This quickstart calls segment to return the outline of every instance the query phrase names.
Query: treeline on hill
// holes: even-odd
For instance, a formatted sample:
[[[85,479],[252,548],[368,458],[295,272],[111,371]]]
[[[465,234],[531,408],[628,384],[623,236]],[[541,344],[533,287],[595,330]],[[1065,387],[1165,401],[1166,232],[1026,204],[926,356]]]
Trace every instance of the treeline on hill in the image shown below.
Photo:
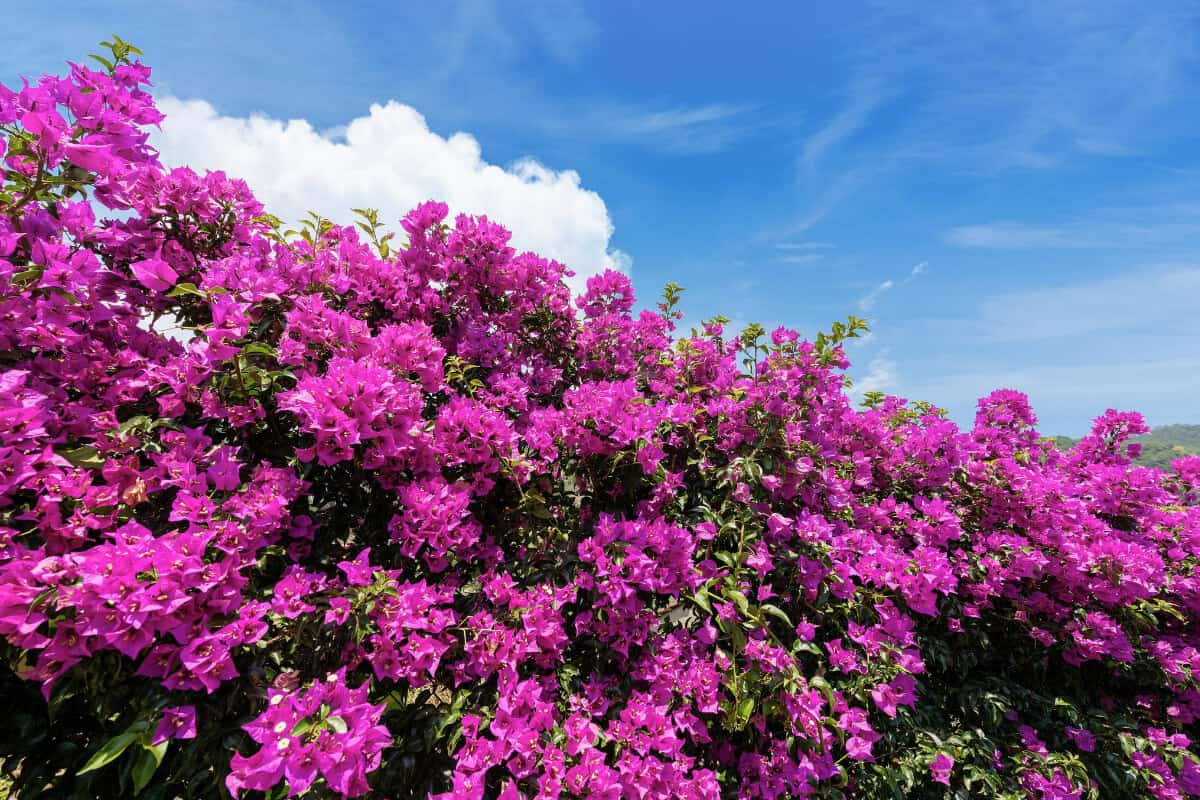
[[[1170,470],[1172,461],[1184,455],[1200,454],[1200,424],[1173,424],[1154,428],[1150,434],[1132,437],[1129,442],[1140,444],[1142,449],[1134,460],[1139,465]],[[1063,436],[1054,436],[1054,441],[1060,449],[1069,449],[1078,443],[1079,439]]]

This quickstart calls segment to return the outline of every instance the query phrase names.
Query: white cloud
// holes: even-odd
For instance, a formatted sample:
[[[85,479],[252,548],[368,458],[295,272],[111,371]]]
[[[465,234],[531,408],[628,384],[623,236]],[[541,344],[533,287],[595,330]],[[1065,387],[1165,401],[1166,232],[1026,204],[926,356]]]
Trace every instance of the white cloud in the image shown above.
[[[870,311],[884,294],[892,289],[895,285],[892,280],[885,280],[879,284],[859,300],[858,305],[859,309],[864,312]]]
[[[1200,267],[1169,265],[1144,268],[1094,282],[1004,293],[984,300],[979,311],[979,320],[985,335],[994,342],[1029,342],[1048,339],[1093,336],[1102,332],[1125,336],[1141,331],[1175,338],[1200,333]]]
[[[1033,227],[1015,222],[1000,221],[991,223],[954,227],[944,234],[944,238],[948,243],[962,247],[992,249],[1021,249],[1041,247],[1074,247],[1088,244],[1067,235],[1061,228]]]
[[[850,138],[865,125],[880,99],[879,94],[872,88],[864,87],[856,91],[850,103],[825,126],[808,137],[803,144],[801,160],[806,170],[812,170],[826,154],[844,140]]]
[[[581,120],[585,129],[570,132],[572,136],[595,136],[621,141],[638,142],[677,155],[701,155],[714,153],[727,147],[758,125],[750,116],[756,107],[748,105],[736,105],[725,103],[712,103],[701,106],[684,106],[654,110],[622,106],[601,106]]]
[[[663,111],[628,113],[624,116],[614,120],[614,126],[635,133],[655,133],[720,121],[742,114],[749,109],[744,106],[732,106],[724,104],[712,104],[704,106],[689,108],[677,108]]]
[[[152,141],[167,164],[222,170],[246,180],[271,213],[292,222],[311,210],[345,224],[352,220],[351,207],[377,207],[383,220],[394,222],[419,203],[432,198],[448,203],[452,213],[484,214],[513,231],[512,245],[561,261],[576,273],[572,286],[579,290],[588,276],[610,268],[628,271],[630,258],[609,246],[613,228],[605,203],[596,192],[583,188],[577,171],[554,171],[529,158],[503,168],[485,161],[476,138],[460,131],[445,138],[430,130],[423,116],[411,107],[394,101],[372,105],[368,114],[322,134],[305,120],[283,121],[256,114],[246,118],[222,116],[208,102],[165,97],[157,101],[167,118]]]
[[[855,167],[839,175],[819,194],[803,216],[783,234],[789,236],[802,234],[817,225],[840,204],[855,193],[866,180],[869,171],[863,167]]]
[[[1170,203],[1166,204],[1101,208],[1092,210],[1085,215],[1050,225],[1033,226],[1013,221],[999,221],[955,227],[944,232],[941,238],[949,244],[970,248],[997,249],[1073,248],[1108,249],[1145,249],[1150,246],[1185,244],[1192,249],[1200,230],[1200,211],[1192,204]]]
[[[863,19],[855,37],[854,55],[868,73],[907,89],[905,114],[885,120],[888,146],[935,160],[942,169],[950,162],[989,174],[1008,169],[1049,169],[1074,160],[1148,154],[1186,134],[1195,124],[1187,110],[1194,106],[1197,8],[1195,3],[1147,3],[1142,0],[1110,0],[1100,3],[1072,0],[1002,3],[976,1],[941,4],[935,16],[904,3],[884,4]],[[1030,55],[1018,65],[1007,54],[1018,51]]]
[[[983,298],[960,319],[931,318],[906,330],[905,356],[904,396],[929,400],[951,411],[960,424],[971,424],[976,399],[1004,386],[1028,393],[1045,431],[1075,435],[1087,428],[1085,422],[1110,407],[1143,411],[1152,424],[1196,421],[1196,397],[1200,395],[1200,358],[1194,345],[1200,335],[1200,268],[1192,264],[1149,262],[1106,276],[1000,293]],[[955,331],[956,344],[932,351],[907,349],[919,339],[940,341],[947,330]]]
[[[775,245],[776,249],[785,250],[816,250],[833,249],[837,246],[828,242],[807,241],[794,243],[786,242],[780,242]]]
[[[800,254],[784,255],[776,257],[774,261],[778,263],[799,264],[799,265],[813,263],[823,260],[825,256],[820,253],[798,253]]]
[[[867,393],[876,391],[894,393],[898,390],[899,376],[896,362],[890,358],[886,349],[868,363],[867,372],[864,376],[856,380],[853,387],[854,393],[860,398]]]
[[[860,400],[866,393],[878,391],[893,394],[898,393],[900,380],[896,361],[890,357],[890,347],[883,347],[877,351],[876,355],[868,362],[866,374],[860,378],[856,378],[853,391]],[[903,287],[924,273],[929,263],[922,261],[911,268],[907,276],[898,284],[892,280],[884,280],[857,301],[859,310],[864,313],[870,312],[881,298],[899,285]],[[876,336],[875,331],[868,331],[859,338],[850,342],[850,348],[857,350],[867,349],[875,343]]]

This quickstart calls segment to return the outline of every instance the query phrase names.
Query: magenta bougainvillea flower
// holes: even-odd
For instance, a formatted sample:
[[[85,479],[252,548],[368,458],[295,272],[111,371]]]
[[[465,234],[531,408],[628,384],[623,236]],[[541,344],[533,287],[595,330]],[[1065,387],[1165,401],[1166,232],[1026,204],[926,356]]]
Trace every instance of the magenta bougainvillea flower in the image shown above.
[[[159,744],[169,739],[191,739],[196,737],[197,733],[196,707],[190,706],[164,708],[161,720],[151,739],[151,745]]]
[[[573,297],[568,266],[514,249],[500,224],[429,201],[408,212],[393,235],[368,208],[348,227],[314,217],[294,230],[272,217],[235,176],[162,166],[147,137],[160,120],[135,50],[115,39],[104,61],[0,88],[0,684],[5,702],[0,764],[17,797],[433,797],[442,800],[890,797],[1175,798],[1200,795],[1200,457],[1181,457],[1168,472],[1136,466],[1128,439],[1148,430],[1137,413],[1109,411],[1068,451],[1039,436],[1027,397],[1005,388],[981,399],[974,424],[964,431],[932,404],[868,393],[857,405],[847,393],[845,342],[865,329],[855,318],[807,339],[787,328],[726,333],[720,317],[681,330],[680,289],[669,285],[660,303],[638,306],[628,275],[606,271]]]
[[[954,767],[954,759],[944,753],[939,753],[936,757],[930,764],[930,772],[934,781],[949,786],[951,773]]]

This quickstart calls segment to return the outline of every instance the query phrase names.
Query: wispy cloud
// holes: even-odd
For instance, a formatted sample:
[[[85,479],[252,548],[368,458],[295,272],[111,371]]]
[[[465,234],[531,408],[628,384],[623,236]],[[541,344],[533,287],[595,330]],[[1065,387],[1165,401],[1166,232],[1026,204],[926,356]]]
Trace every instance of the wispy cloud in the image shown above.
[[[874,85],[856,87],[847,106],[822,127],[807,137],[802,145],[801,163],[806,171],[811,172],[816,168],[823,157],[839,144],[851,137],[865,126],[871,114],[879,104],[880,94]]]
[[[943,237],[946,242],[960,247],[990,249],[1008,249],[1053,248],[1086,246],[1087,242],[1071,238],[1063,229],[1051,227],[1036,227],[1009,221],[997,221],[995,222],[955,227],[945,232]]]
[[[1103,332],[1133,336],[1140,333],[1156,336],[1162,335],[1163,325],[1169,321],[1173,338],[1200,336],[1200,267],[1189,265],[1158,265],[1144,267],[1102,280],[1004,293],[984,300],[979,311],[979,323],[985,339],[1002,342],[1026,342],[1091,335]]]
[[[725,120],[741,114],[749,108],[745,106],[734,106],[723,104],[711,104],[693,108],[679,108],[661,111],[638,112],[626,117],[619,126],[634,133],[658,133],[696,127],[709,123]]]
[[[888,337],[893,357],[904,365],[903,395],[949,408],[960,423],[970,423],[976,400],[996,388],[1013,388],[1029,394],[1046,431],[1073,435],[1085,428],[1088,420],[1110,407],[1144,411],[1154,424],[1194,420],[1195,398],[1200,391],[1200,360],[1194,345],[1200,338],[1200,264],[1144,262],[1100,278],[1053,281],[1052,273],[1042,277],[1052,285],[1010,290],[982,298],[957,319],[933,317],[905,322]],[[955,343],[941,341],[931,350],[924,343],[953,329]]]
[[[638,141],[675,152],[695,154],[716,152],[729,145],[754,126],[748,115],[755,110],[755,106],[746,104],[712,103],[698,106],[682,106],[664,109],[643,109],[624,107],[608,107],[595,110],[590,116],[592,133],[605,138]]]
[[[503,17],[492,0],[462,0],[450,5],[446,10],[449,21],[438,34],[440,57],[432,67],[432,72],[441,80],[447,80],[459,73],[483,53],[491,60],[501,63],[510,59],[515,49],[515,39],[504,23]]]
[[[873,309],[880,298],[886,293],[893,289],[896,284],[891,280],[884,280],[867,293],[867,294],[860,298],[857,305],[860,311],[867,312]]]
[[[853,387],[854,392],[860,399],[868,392],[882,392],[895,393],[899,387],[899,372],[897,363],[890,356],[889,350],[885,349],[868,362],[866,374],[856,380]]]
[[[1195,54],[1189,22],[1173,10],[1115,2],[1105,7],[1089,6],[1086,12],[1074,3],[1053,2],[1030,7],[1033,35],[1050,43],[1056,55],[1008,88],[1024,94],[1009,100],[1025,106],[1012,128],[997,141],[1015,166],[1050,167],[1074,155],[1110,157],[1136,154],[1147,135],[1155,136],[1145,123],[1172,101]]]
[[[857,305],[860,311],[865,312],[871,311],[883,296],[898,286],[905,286],[927,271],[928,262],[922,261],[912,267],[904,278],[898,283],[891,279],[883,280],[858,300]]]
[[[439,36],[439,57],[433,68],[443,76],[455,75],[470,63],[484,58],[497,64],[509,62],[532,43],[559,64],[576,65],[599,29],[578,0],[517,0],[501,6],[496,0],[451,0],[442,11],[451,22],[441,26]]]
[[[825,259],[828,252],[836,248],[834,244],[828,242],[814,241],[788,242],[776,242],[773,246],[778,253],[771,260],[776,263],[802,265],[816,263]]]
[[[839,148],[864,128],[879,105],[882,97],[877,80],[858,81],[849,92],[849,99],[843,109],[803,140],[799,158],[798,183],[805,193],[816,196],[788,231],[787,236],[799,235],[818,225],[837,207],[857,192],[878,169],[883,160],[877,158],[867,159],[844,156],[838,160],[840,166],[831,179],[822,179],[821,184],[824,188],[817,190],[818,167]]]
[[[894,150],[979,172],[1051,169],[1074,160],[1131,156],[1151,152],[1156,144],[1195,129],[1195,114],[1177,112],[1200,93],[1193,78],[1199,54],[1195,36],[1200,10],[1194,3],[1146,3],[1134,0],[1082,3],[1077,0],[945,3],[935,15],[910,4],[880,4],[856,32],[862,48],[849,56],[858,69],[856,77],[885,76],[895,85],[904,85],[912,98],[907,115],[893,120],[886,139]]]
[[[856,379],[854,390],[860,399],[866,392],[879,391],[894,393],[899,392],[899,379],[898,364],[890,355],[890,347],[881,347],[868,363],[866,375]],[[858,300],[857,305],[859,311],[865,314],[871,312],[879,301],[887,294],[897,288],[905,286],[925,273],[928,268],[928,262],[922,261],[910,268],[906,276],[898,281],[888,279],[880,282]],[[876,330],[872,330],[850,344],[856,350],[868,351],[876,348]]]
[[[985,249],[1144,248],[1183,243],[1194,244],[1200,241],[1200,209],[1191,204],[1164,204],[1155,206],[1098,209],[1083,217],[1050,225],[1033,225],[1006,220],[960,226],[948,229],[941,235],[945,242],[959,247]]]
[[[839,175],[828,188],[821,192],[790,228],[785,231],[785,236],[796,236],[806,232],[817,225],[840,204],[858,190],[866,180],[868,174],[866,167],[852,169]]]
[[[827,242],[809,241],[803,242],[779,242],[774,245],[776,249],[788,251],[805,251],[834,249],[837,245]]]
[[[1080,435],[1086,430],[1088,420],[1100,415],[1108,408],[1143,411],[1151,425],[1195,422],[1194,398],[1200,393],[1200,357],[1193,354],[1179,354],[1160,358],[1106,359],[1102,362],[1082,363],[1076,359],[1044,360],[1037,364],[963,362],[959,368],[919,378],[905,373],[903,395],[914,399],[929,400],[950,411],[960,425],[971,424],[977,400],[997,388],[1011,388],[1027,393],[1041,422],[1039,429],[1049,434]]]
[[[782,263],[800,265],[814,263],[821,261],[826,257],[821,253],[798,253],[778,256],[772,260],[778,263]]]
[[[573,65],[577,64],[599,32],[599,27],[589,16],[584,4],[576,0],[540,0],[529,4],[529,12],[524,21],[538,33],[543,47],[559,62]]]

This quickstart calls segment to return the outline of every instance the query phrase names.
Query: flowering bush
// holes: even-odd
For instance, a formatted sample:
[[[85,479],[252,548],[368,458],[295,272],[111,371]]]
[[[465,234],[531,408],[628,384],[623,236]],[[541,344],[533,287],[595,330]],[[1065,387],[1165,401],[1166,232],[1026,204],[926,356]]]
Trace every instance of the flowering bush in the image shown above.
[[[1180,459],[1171,473],[1132,465],[1125,439],[1147,430],[1138,414],[1110,412],[1069,452],[1039,437],[1025,397],[1003,389],[982,400],[974,428],[962,432],[933,406],[873,394],[857,410],[846,396],[844,342],[863,330],[857,319],[806,342],[789,329],[724,336],[720,319],[684,335],[673,285],[655,310],[636,312],[628,278],[607,272],[572,298],[564,265],[512,249],[501,226],[426,202],[403,218],[403,246],[365,209],[356,228],[316,219],[285,232],[238,179],[161,166],[146,136],[159,120],[135,49],[116,39],[100,70],[72,64],[69,73],[0,90],[0,612],[3,769],[20,798],[390,797],[479,798],[1177,798],[1199,795],[1200,456]]]

